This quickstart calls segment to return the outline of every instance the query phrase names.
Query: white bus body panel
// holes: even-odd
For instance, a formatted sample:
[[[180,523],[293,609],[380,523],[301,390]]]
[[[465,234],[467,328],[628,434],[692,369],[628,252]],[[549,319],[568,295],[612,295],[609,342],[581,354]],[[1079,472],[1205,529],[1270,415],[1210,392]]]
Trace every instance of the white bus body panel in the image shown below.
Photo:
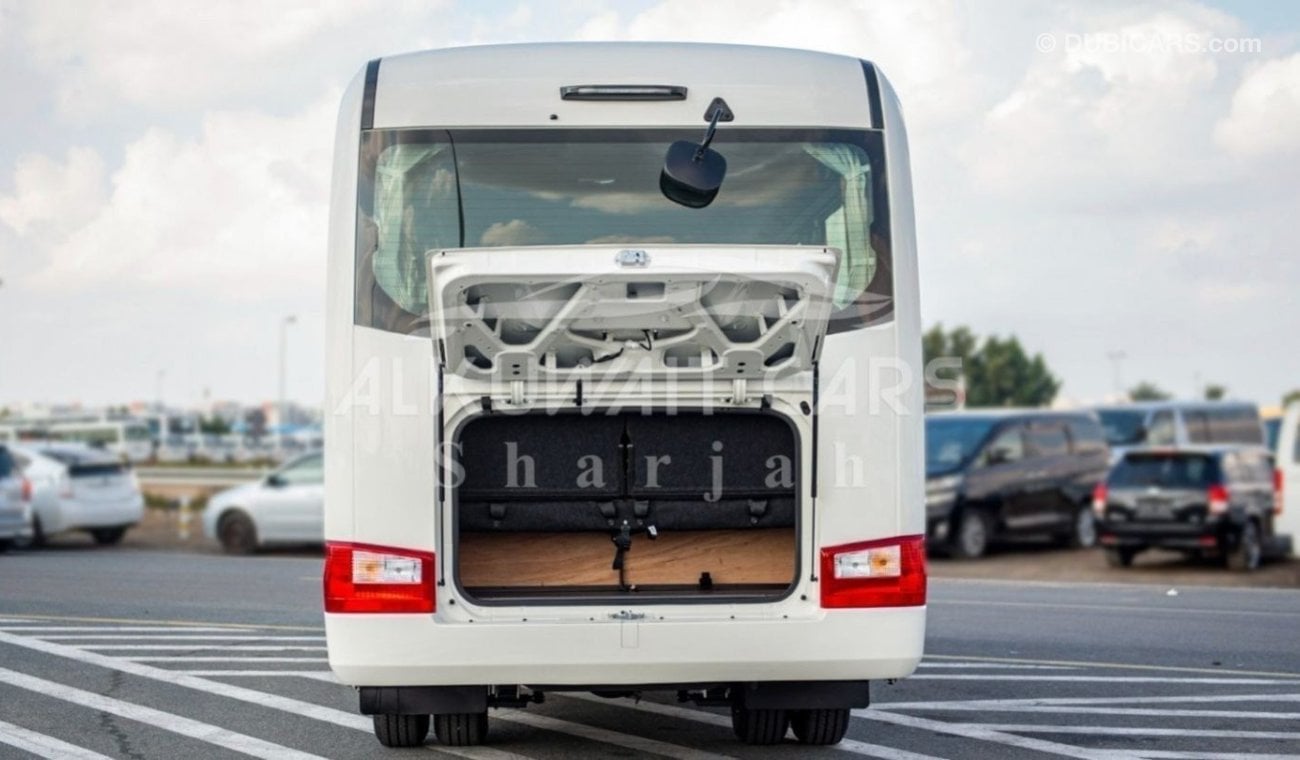
[[[1286,535],[1291,536],[1291,556],[1300,556],[1300,439],[1300,402],[1294,402],[1288,406],[1285,412],[1275,454],[1275,465],[1282,472],[1283,484],[1283,512],[1275,518],[1274,529],[1279,536]]]
[[[438,583],[435,614],[325,614],[330,666],[344,683],[361,686],[505,684],[601,685],[731,681],[885,679],[909,676],[923,655],[925,606],[852,610],[822,609],[815,567],[818,547],[925,533],[920,335],[910,177],[901,114],[886,79],[880,77],[890,199],[894,296],[894,317],[883,324],[826,336],[820,351],[819,496],[804,499],[801,516],[816,511],[816,527],[803,523],[798,578],[789,596],[774,602],[719,604],[616,604],[480,606],[464,598],[450,581],[436,514],[437,362],[431,337],[391,333],[353,324],[357,163],[364,74],[358,74],[345,94],[339,122],[330,229],[328,364],[326,443],[326,539],[435,552]],[[724,95],[743,125],[867,129],[873,124],[860,62],[855,59],[800,51],[696,45],[600,44],[504,46],[429,52],[383,59],[374,100],[374,128],[677,126],[703,129],[702,108],[714,94]],[[609,82],[687,85],[692,97],[677,103],[604,103],[561,101],[560,86]],[[805,468],[813,463],[811,422],[797,408],[812,395],[789,386],[771,407],[797,426]],[[453,430],[480,407],[447,396],[443,430]],[[664,401],[651,389],[644,397],[620,395],[620,403]],[[437,518],[448,520],[450,501]]]

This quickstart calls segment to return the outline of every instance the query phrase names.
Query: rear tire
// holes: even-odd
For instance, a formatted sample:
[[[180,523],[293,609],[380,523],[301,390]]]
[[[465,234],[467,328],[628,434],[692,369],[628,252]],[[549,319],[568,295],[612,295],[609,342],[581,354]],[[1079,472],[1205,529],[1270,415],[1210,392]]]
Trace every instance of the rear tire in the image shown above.
[[[124,527],[116,527],[114,528],[106,528],[94,529],[90,531],[92,538],[97,545],[106,546],[119,544],[128,530]]]
[[[839,743],[845,736],[850,720],[850,709],[811,709],[792,712],[790,719],[790,724],[794,734],[800,743],[807,745],[833,745]]]
[[[472,746],[481,744],[485,741],[488,731],[488,716],[486,711],[475,713],[437,714],[433,716],[434,733],[439,743],[448,746]]]
[[[224,551],[229,554],[238,555],[246,555],[251,554],[257,549],[257,530],[252,520],[245,512],[235,511],[222,516],[218,524],[217,535]]]
[[[0,539],[0,554],[4,553],[8,551],[13,547],[15,542],[11,539]]]
[[[386,747],[401,748],[417,747],[423,745],[428,735],[430,726],[430,715],[405,715],[377,714],[373,716],[374,733],[379,742]]]
[[[32,528],[32,534],[28,537],[24,537],[15,539],[13,544],[15,548],[24,549],[32,549],[44,546],[46,538],[42,529],[39,517],[33,515]]]
[[[783,709],[750,709],[737,706],[732,706],[732,724],[734,733],[742,742],[752,745],[772,745],[780,743],[784,738],[789,722],[788,713]]]
[[[1250,572],[1258,569],[1262,560],[1262,545],[1260,537],[1259,527],[1255,521],[1249,520],[1242,528],[1238,536],[1235,548],[1226,555],[1226,564],[1230,570],[1242,572]]]
[[[1131,566],[1138,551],[1132,548],[1116,547],[1110,547],[1105,550],[1105,554],[1107,565],[1113,568],[1127,568]]]
[[[1087,549],[1096,545],[1098,534],[1096,518],[1090,506],[1083,506],[1075,513],[1067,539],[1067,545],[1072,548]]]
[[[976,559],[987,553],[993,535],[993,523],[987,512],[973,509],[964,511],[958,517],[956,530],[950,540],[950,552],[953,557],[961,559]]]

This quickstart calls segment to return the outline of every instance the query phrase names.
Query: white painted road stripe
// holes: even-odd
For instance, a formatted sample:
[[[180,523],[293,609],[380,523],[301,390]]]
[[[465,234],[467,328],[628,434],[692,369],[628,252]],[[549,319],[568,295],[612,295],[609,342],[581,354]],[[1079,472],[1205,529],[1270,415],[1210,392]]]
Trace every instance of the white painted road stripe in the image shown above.
[[[152,666],[130,659],[118,658],[56,643],[0,632],[0,643],[5,643],[153,680],[164,682],[293,714],[371,733],[374,725],[370,718],[307,702]],[[505,717],[497,719],[530,724],[555,732],[590,738],[590,727],[546,717],[518,713],[527,720]],[[520,757],[483,747],[471,748],[466,752],[453,748],[439,747],[438,751],[464,757],[503,760]],[[622,746],[642,746],[652,740],[596,729],[609,738],[624,737]],[[693,749],[656,741],[661,750],[645,750],[661,754],[664,748],[683,753],[698,753]],[[720,758],[725,756],[701,753],[688,755],[692,759]],[[545,726],[541,726],[537,719],[544,719]],[[681,753],[673,757],[687,757]],[[603,738],[606,743],[616,743]]]
[[[978,674],[922,674],[910,676],[907,680],[950,680],[1038,682],[1120,683],[1142,683],[1224,685],[1284,685],[1289,686],[1300,685],[1300,680],[1288,680],[1245,678],[1229,678],[1121,676],[1036,675]]]
[[[647,701],[631,702],[624,700],[611,700],[591,694],[573,693],[563,693],[563,697],[637,710],[731,729],[731,721],[729,717],[702,710]],[[834,746],[835,750],[886,760],[942,760],[936,757],[845,738],[841,743]]]
[[[1119,697],[1076,697],[1000,699],[920,702],[879,702],[876,706],[893,710],[902,709],[951,710],[978,709],[983,706],[995,709],[1002,706],[1018,707],[1058,705],[1083,705],[1179,703],[1282,702],[1300,702],[1300,694],[1233,694],[1186,696],[1158,696],[1134,695]]]
[[[35,692],[50,697],[152,726],[234,751],[268,760],[322,760],[321,756],[308,753],[166,712],[109,697],[6,669],[0,667],[0,682]]]
[[[971,662],[922,662],[917,667],[927,669],[978,669],[1011,670],[1077,670],[1078,668],[1069,666],[997,663]]]
[[[90,634],[56,635],[43,634],[35,637],[51,641],[82,641],[93,640],[116,641],[188,641],[192,640],[203,641],[325,641],[325,636],[296,636],[236,634],[232,635],[213,634],[209,635],[168,634],[156,635],[108,634],[104,635]]]
[[[996,731],[1024,733],[1078,734],[1094,736],[1112,735],[1117,736],[1140,736],[1163,737],[1253,739],[1260,740],[1300,740],[1300,732],[1254,731],[1207,729],[1183,729],[1138,727],[1054,725],[1032,724],[969,724]]]
[[[1113,760],[1115,755],[1105,750],[1091,749],[985,729],[972,725],[945,722],[892,713],[877,709],[853,709],[853,716],[936,733],[941,733],[1000,744],[1013,747],[1086,760]]]
[[[1139,750],[1135,752],[1131,750],[1114,750],[1111,756],[1118,759],[1123,758],[1139,757],[1145,760],[1300,760],[1300,755],[1292,754],[1239,753],[1221,752]]]
[[[170,626],[163,625],[151,626],[57,626],[41,625],[11,626],[0,626],[0,632],[25,633],[91,633],[95,632],[112,633],[208,633],[228,633],[233,630],[228,627]]]
[[[127,645],[76,644],[79,648],[91,650],[134,650],[169,651],[173,650],[194,651],[216,650],[237,652],[258,651],[326,651],[326,646],[310,645],[269,645],[221,644],[185,644],[155,645],[151,644]]]
[[[223,677],[227,676],[242,677],[303,677],[315,680],[321,680],[338,683],[332,671],[321,671],[267,670],[186,670],[168,671],[188,674],[194,676],[214,676]]]
[[[327,662],[327,658],[299,657],[225,657],[187,656],[147,656],[143,657],[124,657],[120,659],[136,662],[239,662],[279,662],[283,663],[292,662],[302,663],[311,662],[316,663]]]
[[[106,756],[92,751],[0,720],[0,744],[5,744],[48,760],[111,760]]]
[[[977,702],[969,704],[949,703],[931,708],[909,707],[879,703],[878,707],[883,710],[918,709],[934,709],[947,711],[1004,712],[1082,715],[1080,714],[1162,717],[1216,718],[1224,717],[1229,718],[1272,720],[1300,720],[1300,713],[1260,712],[1212,710],[1158,709],[1107,707],[1088,707],[1072,705],[1029,706],[990,705]],[[1139,697],[1132,701],[1144,701]]]

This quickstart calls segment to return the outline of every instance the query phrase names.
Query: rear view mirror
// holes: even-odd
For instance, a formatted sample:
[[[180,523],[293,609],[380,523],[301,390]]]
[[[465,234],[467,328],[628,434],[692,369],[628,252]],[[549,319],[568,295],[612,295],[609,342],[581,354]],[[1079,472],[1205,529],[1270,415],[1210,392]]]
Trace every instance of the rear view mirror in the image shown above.
[[[989,450],[986,459],[987,465],[997,465],[1004,464],[1012,460],[1009,449],[1001,447],[997,447]]]
[[[726,173],[726,160],[721,154],[708,147],[715,136],[718,121],[733,121],[734,116],[722,98],[715,98],[706,111],[705,117],[709,122],[703,141],[698,144],[683,140],[672,143],[668,149],[660,179],[660,188],[665,197],[674,202],[690,208],[702,208],[708,206],[717,195]]]
[[[715,198],[725,177],[726,161],[720,153],[704,146],[687,141],[676,141],[669,146],[660,180],[660,188],[664,195],[675,203],[692,208],[707,207]]]
[[[265,482],[268,487],[273,488],[280,488],[287,485],[287,481],[279,473],[273,473],[267,477]]]

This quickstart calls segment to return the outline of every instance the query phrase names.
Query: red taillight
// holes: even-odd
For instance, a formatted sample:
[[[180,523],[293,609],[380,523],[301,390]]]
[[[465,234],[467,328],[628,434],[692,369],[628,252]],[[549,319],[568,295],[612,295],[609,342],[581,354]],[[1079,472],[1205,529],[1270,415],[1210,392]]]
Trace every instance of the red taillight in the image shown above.
[[[1207,489],[1208,511],[1212,514],[1218,514],[1226,512],[1229,506],[1229,494],[1226,488],[1221,484],[1214,484]]]
[[[919,606],[926,603],[926,574],[924,536],[916,535],[821,548],[820,560],[822,608],[857,608]]]
[[[1281,515],[1284,507],[1284,480],[1283,471],[1279,468],[1275,468],[1273,475],[1274,515]]]
[[[21,481],[21,500],[26,501],[31,501],[33,490],[32,485],[30,480],[24,477]]]
[[[335,613],[432,613],[436,610],[434,582],[434,553],[362,544],[327,542],[323,582],[325,611]]]
[[[1108,500],[1108,487],[1104,481],[1096,485],[1092,494],[1092,506],[1095,513],[1099,516],[1104,516]]]

